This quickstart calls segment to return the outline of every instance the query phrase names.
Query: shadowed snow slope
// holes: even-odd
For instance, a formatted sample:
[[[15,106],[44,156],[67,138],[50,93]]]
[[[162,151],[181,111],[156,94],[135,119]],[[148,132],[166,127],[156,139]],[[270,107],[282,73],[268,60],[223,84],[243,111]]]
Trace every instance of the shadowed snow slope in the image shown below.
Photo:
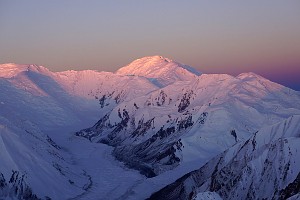
[[[224,74],[201,74],[192,68],[159,56],[140,58],[114,73],[89,70],[79,71],[52,72],[42,66],[30,65],[6,64],[0,65],[0,198],[33,199],[115,199],[143,199],[189,172],[201,168],[208,160],[213,169],[218,164],[216,171],[231,163],[229,156],[238,156],[238,161],[233,164],[239,166],[228,179],[234,183],[236,173],[256,186],[259,176],[253,172],[253,168],[260,173],[264,166],[271,172],[277,174],[268,162],[276,162],[275,167],[281,167],[278,172],[288,172],[283,177],[266,173],[270,181],[262,184],[266,191],[270,185],[277,184],[279,193],[264,193],[258,190],[252,197],[262,197],[283,195],[293,189],[299,168],[292,163],[298,149],[297,123],[298,117],[289,117],[300,114],[300,97],[299,93],[252,73],[244,73],[236,77]],[[217,181],[212,190],[200,188],[196,185],[192,195],[198,198],[225,198],[236,197],[235,191],[241,190],[240,185],[230,185],[232,189],[225,190],[218,187]],[[207,186],[211,183],[207,180],[224,181],[219,173],[207,172],[207,178],[202,179]],[[246,163],[251,169],[250,175],[246,177],[238,170],[243,171]],[[229,158],[219,164],[221,154]],[[245,191],[253,191],[246,181]],[[279,150],[278,159],[271,152]],[[248,152],[253,152],[255,157],[248,156]],[[285,120],[287,125],[277,124]],[[287,157],[281,160],[281,154]],[[254,150],[252,140],[256,146]],[[131,170],[124,166],[138,170]]]
[[[190,199],[196,196],[197,193],[208,192],[216,192],[224,199],[286,199],[299,193],[300,169],[299,151],[300,137],[300,116],[296,115],[274,125],[263,128],[246,141],[235,145],[219,155],[215,157],[198,170],[189,173],[156,193],[152,195],[150,199]]]

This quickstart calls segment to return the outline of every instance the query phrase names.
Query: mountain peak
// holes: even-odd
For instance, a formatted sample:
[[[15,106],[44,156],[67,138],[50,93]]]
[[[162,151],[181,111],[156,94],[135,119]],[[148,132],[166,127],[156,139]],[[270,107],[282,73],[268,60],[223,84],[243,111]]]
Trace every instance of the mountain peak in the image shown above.
[[[253,72],[244,72],[246,73],[242,73],[237,76],[237,78],[242,79],[248,79],[252,78],[265,79],[265,78]]]
[[[135,60],[129,64],[124,67],[120,68],[116,73],[118,74],[125,75],[131,75],[144,76],[150,78],[154,78],[161,75],[162,73],[166,73],[171,71],[177,68],[181,68],[190,72],[198,76],[201,74],[195,69],[191,67],[174,61],[168,58],[166,58],[162,56],[148,56],[146,57],[140,58]]]
[[[6,64],[0,64],[0,77],[5,78],[10,78],[15,76],[20,73],[24,71],[27,71],[28,69],[28,65],[24,65],[12,63],[8,63]]]
[[[171,66],[167,64],[174,62],[171,59],[165,58],[162,56],[146,56],[148,57],[143,57],[135,60],[126,66],[121,68],[116,72],[117,74],[128,75],[146,76],[148,75],[153,76],[150,78],[154,78],[152,77],[156,75],[153,74],[154,70],[156,73],[160,67],[161,68],[171,67]]]
[[[195,69],[191,67],[171,60],[162,56],[148,56],[135,60],[126,66],[121,68],[115,72],[116,74],[123,75],[131,75],[142,76],[147,78],[154,79],[158,80],[162,85],[167,85],[176,81],[181,81],[190,80],[202,74]]]
[[[235,77],[237,78],[244,82],[246,82],[251,85],[257,87],[255,88],[260,88],[264,90],[271,91],[290,90],[284,86],[277,83],[273,82],[268,79],[261,76],[255,73],[251,72],[246,72],[248,73],[242,73]]]
[[[47,68],[33,64],[19,64],[11,63],[8,63],[4,64],[0,64],[0,77],[5,78],[10,78],[14,77],[23,72],[29,72],[27,71],[42,73],[46,73],[50,72]]]
[[[141,61],[145,61],[149,62],[153,61],[153,62],[157,61],[172,62],[172,61],[171,59],[158,55],[154,55],[156,56],[148,56],[137,59],[136,62],[137,60]]]

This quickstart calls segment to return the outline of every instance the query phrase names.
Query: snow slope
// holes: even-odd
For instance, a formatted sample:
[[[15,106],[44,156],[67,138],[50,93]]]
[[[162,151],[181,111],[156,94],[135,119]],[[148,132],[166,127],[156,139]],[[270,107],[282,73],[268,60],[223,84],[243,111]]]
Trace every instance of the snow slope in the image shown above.
[[[44,133],[37,127],[29,121],[13,123],[1,116],[0,119],[0,154],[1,160],[0,171],[0,175],[2,178],[0,186],[0,197],[12,197],[16,196],[20,199],[44,198],[49,197],[56,199],[62,198],[65,199],[83,193],[85,185],[89,184],[88,176],[85,174],[83,170],[72,164],[68,156],[62,151],[60,146],[53,141],[50,136]]]
[[[189,173],[152,195],[150,199],[186,199],[194,197],[197,193],[210,192],[216,192],[224,199],[286,199],[295,195],[299,194],[300,163],[299,159],[300,115],[295,115],[274,125],[263,128],[246,141],[235,145],[219,155],[215,157],[198,170]]]
[[[0,197],[23,198],[50,198],[54,199],[81,198],[88,198],[109,197],[116,198],[123,195],[127,189],[125,185],[130,185],[128,178],[134,184],[144,178],[137,172],[126,169],[109,155],[112,149],[105,145],[93,145],[86,141],[79,138],[73,138],[72,133],[91,125],[117,104],[148,93],[159,88],[148,79],[143,77],[126,76],[105,72],[100,72],[88,70],[84,71],[78,71],[52,72],[42,66],[30,65],[0,64],[0,90],[1,160],[1,186]],[[120,174],[112,183],[107,184],[115,174]],[[124,186],[116,190],[115,188],[120,185],[119,180]],[[100,186],[101,190],[93,189]]]
[[[77,72],[73,71],[54,73],[41,66],[29,65],[3,64],[0,68],[0,123],[1,153],[0,178],[1,184],[0,197],[37,198],[65,199],[86,196],[92,186],[96,186],[98,180],[104,179],[105,174],[107,180],[111,180],[111,174],[122,174],[127,183],[126,172],[133,181],[142,178],[138,173],[125,170],[119,163],[112,164],[109,153],[104,157],[98,157],[99,153],[110,152],[110,148],[105,145],[97,145],[97,148],[89,143],[78,138],[74,139],[70,143],[71,132],[87,127],[94,123],[110,106],[158,88],[147,79],[136,77],[127,77],[113,78],[114,74],[104,72],[86,71]],[[108,196],[109,191],[113,190],[120,183],[114,182],[102,188],[100,195]],[[127,189],[122,187],[119,192],[111,195],[122,195]],[[136,87],[136,82],[140,82],[144,87]],[[97,173],[94,171],[96,165],[99,169]],[[92,179],[91,175],[98,176]],[[109,97],[103,98],[108,93]],[[100,173],[102,169],[107,171]],[[105,184],[105,181],[99,183]]]
[[[32,65],[25,65],[5,64],[0,66],[0,116],[1,160],[0,171],[3,183],[0,193],[2,197],[14,197],[27,199],[36,197],[41,198],[51,197],[53,199],[65,198],[70,198],[85,192],[84,187],[89,184],[89,178],[80,167],[73,165],[69,154],[64,151],[61,147],[55,143],[50,135],[52,129],[60,127],[62,129],[69,126],[74,126],[83,121],[84,114],[88,113],[92,119],[99,117],[96,110],[99,106],[98,102],[93,102],[87,99],[76,98],[63,89],[63,87],[53,79],[53,73],[43,67]]]

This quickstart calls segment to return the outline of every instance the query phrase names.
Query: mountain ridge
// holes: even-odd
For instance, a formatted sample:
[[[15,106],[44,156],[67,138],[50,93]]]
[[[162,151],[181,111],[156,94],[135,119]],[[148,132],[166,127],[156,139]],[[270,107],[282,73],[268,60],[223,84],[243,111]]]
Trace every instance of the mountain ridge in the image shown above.
[[[163,87],[176,81],[182,81],[191,80],[199,76],[204,75],[211,75],[209,76],[217,75],[230,76],[235,77],[241,79],[247,79],[254,78],[271,81],[253,72],[244,72],[234,76],[227,74],[220,74],[208,73],[210,74],[201,73],[194,68],[169,59],[162,56],[147,56],[135,60],[114,72],[110,72],[95,70],[68,70],[56,72],[51,72],[48,68],[34,64],[24,64],[8,63],[0,64],[0,77],[5,78],[11,78],[21,72],[32,71],[43,73],[54,74],[57,76],[73,76],[79,74],[99,74],[128,76],[132,75],[141,76],[146,78],[154,84],[159,87]],[[178,75],[175,76],[168,76],[168,72],[170,74],[174,73]],[[186,77],[181,77],[177,74],[183,73]],[[173,69],[181,69],[178,73]],[[165,69],[159,72],[159,68]],[[164,73],[167,73],[166,77]],[[163,84],[159,83],[163,81]],[[141,71],[137,70],[141,69]]]
[[[300,114],[299,93],[295,92],[252,73],[245,73],[235,77],[224,74],[205,74],[188,81],[179,81],[134,99],[119,104],[102,118],[92,127],[80,131],[75,134],[84,137],[93,142],[101,142],[115,147],[114,155],[120,160],[140,170],[148,176],[156,176],[165,171],[175,168],[181,163],[193,161],[191,152],[203,154],[204,148],[199,148],[197,144],[211,150],[201,157],[205,160],[228,148],[236,142],[247,139],[260,128],[266,124],[270,125],[294,114]],[[207,145],[207,140],[214,146],[215,151]],[[295,111],[290,111],[290,107],[294,107]],[[213,136],[213,141],[209,138]]]
[[[197,169],[234,145],[245,142],[265,126],[271,126],[294,115],[300,114],[300,96],[298,92],[277,84],[251,72],[233,76],[225,74],[202,74],[198,76],[183,68],[186,66],[162,57],[155,57],[158,63],[162,62],[166,70],[158,71],[155,77],[149,78],[147,74],[134,75],[108,72],[100,72],[93,70],[53,72],[41,66],[31,65],[4,64],[0,66],[0,155],[5,161],[5,165],[0,165],[0,182],[6,186],[0,189],[0,199],[14,193],[16,187],[20,191],[28,190],[29,194],[44,198],[60,199],[56,194],[65,191],[64,198],[102,198],[143,199],[185,174]],[[217,193],[200,192],[198,198],[204,196],[218,197]],[[18,176],[24,181],[18,185],[8,183],[11,177],[18,182]],[[42,163],[44,170],[33,167],[35,162]],[[174,66],[180,68],[179,72],[174,70]],[[166,174],[172,174],[172,179],[168,178]],[[53,194],[48,190],[59,191]],[[177,76],[181,69],[184,73]],[[25,195],[23,192],[14,195]],[[146,176],[153,178],[147,180]],[[127,167],[138,170],[131,170]]]
[[[300,135],[300,115],[294,115],[274,125],[263,128],[249,139],[242,143],[237,144],[225,151],[208,162],[204,166],[197,170],[190,172],[151,196],[150,199],[183,199],[192,198],[204,192],[215,192],[224,199],[243,199],[247,198],[256,199],[285,199],[293,196],[299,194],[299,170],[299,160],[297,160],[297,145]]]

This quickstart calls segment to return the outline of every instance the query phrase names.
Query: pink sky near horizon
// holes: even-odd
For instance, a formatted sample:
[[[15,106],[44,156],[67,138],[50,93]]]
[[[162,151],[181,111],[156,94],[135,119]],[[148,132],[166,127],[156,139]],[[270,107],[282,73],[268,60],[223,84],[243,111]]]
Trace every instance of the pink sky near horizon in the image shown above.
[[[231,0],[227,1],[193,0],[187,2],[174,0],[143,2],[132,0],[125,2],[100,1],[92,0],[88,2],[79,0],[67,1],[54,0],[50,1],[28,0],[29,1],[0,0],[0,63],[36,64],[45,66],[53,71],[93,69],[104,71],[114,71],[136,59],[145,56],[160,55],[191,66],[205,73],[226,73],[234,75],[244,72],[254,72],[274,81],[300,91],[300,1],[285,0],[245,1]]]

